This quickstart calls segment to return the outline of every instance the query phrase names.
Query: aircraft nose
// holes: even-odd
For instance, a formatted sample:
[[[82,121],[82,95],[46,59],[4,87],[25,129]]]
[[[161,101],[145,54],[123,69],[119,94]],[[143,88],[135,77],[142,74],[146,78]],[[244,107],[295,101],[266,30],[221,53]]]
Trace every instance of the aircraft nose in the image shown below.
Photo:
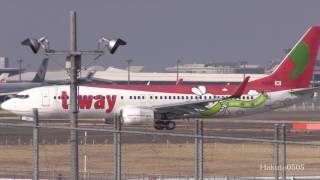
[[[1,104],[1,109],[5,110],[10,111],[14,109],[12,102],[13,101],[9,99],[9,100],[6,101]]]

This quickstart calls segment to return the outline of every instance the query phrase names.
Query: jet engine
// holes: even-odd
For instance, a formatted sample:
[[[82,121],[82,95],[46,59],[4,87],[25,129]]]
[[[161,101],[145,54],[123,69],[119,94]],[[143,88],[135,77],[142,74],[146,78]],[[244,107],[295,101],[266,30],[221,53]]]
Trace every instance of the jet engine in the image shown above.
[[[142,108],[137,108],[131,107],[133,108],[128,107],[123,109],[122,110],[122,120],[124,124],[138,124],[144,122],[149,122],[147,121],[153,122],[155,117],[154,116],[154,112],[152,109]]]

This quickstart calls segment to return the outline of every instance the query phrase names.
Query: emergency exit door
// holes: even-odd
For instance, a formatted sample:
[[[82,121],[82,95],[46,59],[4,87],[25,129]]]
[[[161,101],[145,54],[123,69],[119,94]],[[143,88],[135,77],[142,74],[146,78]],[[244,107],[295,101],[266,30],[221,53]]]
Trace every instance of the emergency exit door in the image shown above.
[[[49,90],[48,89],[44,89],[43,91],[42,89],[42,106],[49,106],[50,104]]]

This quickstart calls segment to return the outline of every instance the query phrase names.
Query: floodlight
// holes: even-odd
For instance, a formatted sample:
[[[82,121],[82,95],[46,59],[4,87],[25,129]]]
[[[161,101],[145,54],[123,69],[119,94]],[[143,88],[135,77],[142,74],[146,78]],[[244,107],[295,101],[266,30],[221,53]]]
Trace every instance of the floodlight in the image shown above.
[[[47,51],[48,49],[49,51],[49,41],[45,38],[47,37],[42,37],[38,39],[32,38],[28,38],[21,42],[22,45],[29,46],[35,55],[38,51],[39,51],[40,47]]]
[[[124,40],[120,39],[115,39],[117,40],[112,39],[110,40],[104,37],[103,37],[98,40],[98,49],[100,49],[100,50],[106,47],[107,47],[111,54],[114,54],[118,47],[121,46],[126,45],[126,42]]]

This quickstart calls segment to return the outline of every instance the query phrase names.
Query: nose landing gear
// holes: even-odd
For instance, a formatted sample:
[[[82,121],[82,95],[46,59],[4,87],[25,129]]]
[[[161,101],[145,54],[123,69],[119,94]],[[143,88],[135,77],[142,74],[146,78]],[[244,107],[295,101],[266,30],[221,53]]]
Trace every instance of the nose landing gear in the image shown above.
[[[171,130],[175,129],[176,125],[177,124],[173,121],[155,121],[154,124],[154,128],[158,130],[162,130],[166,129],[167,130]]]

